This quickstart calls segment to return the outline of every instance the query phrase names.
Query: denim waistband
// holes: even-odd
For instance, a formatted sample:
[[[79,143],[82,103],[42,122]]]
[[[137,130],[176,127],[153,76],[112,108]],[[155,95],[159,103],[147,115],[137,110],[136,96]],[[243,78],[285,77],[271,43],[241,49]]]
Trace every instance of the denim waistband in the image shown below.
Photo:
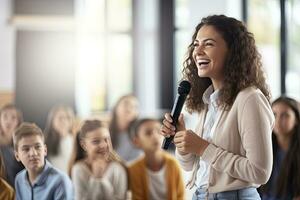
[[[208,190],[204,188],[197,188],[194,194],[197,199],[202,199],[203,197],[207,197],[205,199],[213,200],[224,199],[236,200],[243,199],[259,200],[260,198],[260,197],[256,189],[257,188],[251,187],[247,188],[245,188],[237,190],[227,191],[216,193],[208,193]],[[201,197],[199,198],[196,197]]]

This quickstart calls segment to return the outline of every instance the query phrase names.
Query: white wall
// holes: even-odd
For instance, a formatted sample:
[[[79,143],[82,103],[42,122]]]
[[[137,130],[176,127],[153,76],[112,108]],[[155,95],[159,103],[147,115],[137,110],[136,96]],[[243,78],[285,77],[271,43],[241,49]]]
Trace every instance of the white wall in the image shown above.
[[[194,30],[195,26],[200,22],[201,18],[205,17],[209,15],[218,14],[223,14],[241,20],[241,1],[235,0],[208,0],[210,1],[204,0],[189,0],[189,11],[190,9],[189,18],[189,24],[191,29]]]
[[[15,73],[14,52],[14,30],[9,24],[9,20],[11,13],[11,0],[1,0],[0,3],[0,90],[10,91],[14,91],[15,87]]]
[[[136,1],[137,5],[138,12],[137,21],[137,27],[138,35],[136,39],[137,43],[136,57],[137,57],[136,77],[136,90],[137,96],[141,104],[140,106],[142,109],[143,113],[141,113],[142,116],[147,115],[154,115],[160,114],[158,110],[159,104],[159,74],[158,49],[158,0],[140,0]]]

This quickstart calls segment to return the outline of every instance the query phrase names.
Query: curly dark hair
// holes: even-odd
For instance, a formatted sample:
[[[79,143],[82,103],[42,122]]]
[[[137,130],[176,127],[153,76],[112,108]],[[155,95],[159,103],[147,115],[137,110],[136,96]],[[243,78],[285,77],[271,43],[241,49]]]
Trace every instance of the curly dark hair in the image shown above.
[[[187,57],[183,64],[183,79],[190,81],[192,87],[186,102],[187,110],[191,112],[195,111],[200,112],[204,107],[204,103],[202,99],[202,96],[204,92],[212,83],[211,79],[207,77],[198,77],[197,68],[192,56],[194,49],[193,43],[196,38],[197,34],[201,27],[206,26],[212,26],[219,32],[226,43],[228,48],[228,52],[224,68],[224,79],[223,86],[220,90],[219,102],[221,107],[230,108],[239,92],[244,89],[251,86],[260,89],[270,102],[270,94],[269,89],[266,83],[264,72],[262,67],[261,56],[258,52],[256,47],[254,38],[252,33],[250,33],[242,22],[230,17],[223,15],[212,15],[202,19],[200,23],[196,26],[195,31],[192,37],[192,41],[188,47]]]

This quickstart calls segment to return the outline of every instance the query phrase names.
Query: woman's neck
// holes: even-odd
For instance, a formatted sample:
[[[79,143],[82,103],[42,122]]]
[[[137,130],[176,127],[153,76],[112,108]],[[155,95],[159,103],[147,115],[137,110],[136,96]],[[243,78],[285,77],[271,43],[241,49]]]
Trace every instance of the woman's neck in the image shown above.
[[[8,137],[7,138],[8,133],[4,133],[0,132],[0,139],[1,137],[0,145],[4,145],[5,146],[13,144],[12,143],[12,138]]]
[[[70,136],[70,131],[68,130],[64,130],[59,132],[58,132],[61,138],[64,138],[68,136],[69,134]]]
[[[158,171],[163,167],[165,160],[163,154],[163,153],[160,149],[159,151],[151,152],[145,152],[145,156],[146,164],[147,168],[151,170],[152,171]]]
[[[126,132],[126,131],[128,127],[127,123],[123,122],[118,122],[118,125],[120,133]]]
[[[106,156],[98,157],[96,158],[92,156],[88,156],[83,160],[86,164],[91,165],[97,160],[102,160],[108,162],[106,163],[110,162],[109,159],[109,155],[104,155]]]
[[[223,86],[223,80],[211,79],[214,90],[215,91],[216,90],[220,90]]]
[[[288,151],[290,143],[291,137],[290,135],[277,135],[277,141],[280,148],[281,149],[286,152],[287,151]]]

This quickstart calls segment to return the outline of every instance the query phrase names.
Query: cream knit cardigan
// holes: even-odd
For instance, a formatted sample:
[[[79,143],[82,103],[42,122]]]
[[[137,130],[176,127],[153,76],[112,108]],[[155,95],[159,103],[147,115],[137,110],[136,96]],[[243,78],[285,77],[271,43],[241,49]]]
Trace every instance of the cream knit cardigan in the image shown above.
[[[208,188],[208,193],[214,193],[233,190],[250,187],[257,187],[267,182],[270,176],[272,168],[272,144],[271,139],[272,129],[274,125],[274,116],[269,103],[260,90],[250,87],[240,91],[230,110],[222,110],[220,116],[216,120],[214,127],[212,129],[214,132],[212,142],[203,153],[202,158],[204,161],[210,164],[210,168]],[[188,184],[192,188],[195,182],[197,171],[199,168],[199,156],[191,154],[181,155],[176,150],[176,156],[184,170],[189,171],[193,170],[192,177]],[[201,137],[207,108],[200,113],[198,125],[195,132]]]

